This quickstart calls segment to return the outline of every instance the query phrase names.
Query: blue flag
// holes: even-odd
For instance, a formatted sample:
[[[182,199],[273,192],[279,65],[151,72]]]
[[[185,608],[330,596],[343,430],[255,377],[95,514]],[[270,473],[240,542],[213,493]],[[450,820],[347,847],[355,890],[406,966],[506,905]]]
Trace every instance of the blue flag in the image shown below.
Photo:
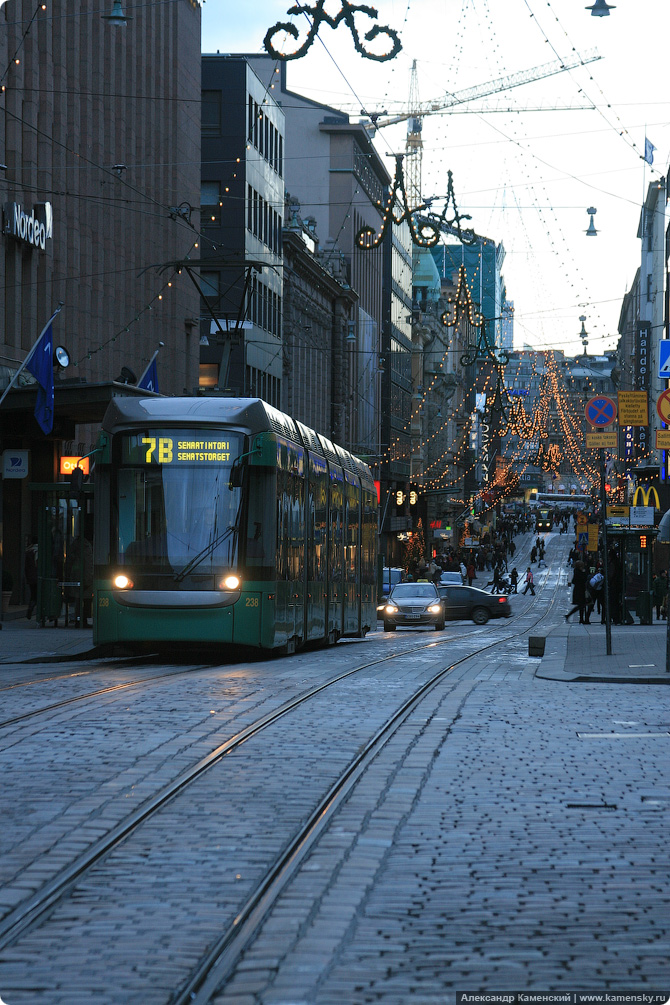
[[[53,428],[54,412],[53,346],[53,316],[44,329],[38,341],[34,347],[26,363],[26,368],[34,376],[38,383],[37,398],[34,415],[38,423],[45,434],[51,433]]]
[[[157,367],[156,358],[154,357],[139,381],[137,386],[152,392],[159,393],[157,373]]]
[[[649,165],[653,164],[653,155],[656,148],[645,136],[645,146],[644,159]]]

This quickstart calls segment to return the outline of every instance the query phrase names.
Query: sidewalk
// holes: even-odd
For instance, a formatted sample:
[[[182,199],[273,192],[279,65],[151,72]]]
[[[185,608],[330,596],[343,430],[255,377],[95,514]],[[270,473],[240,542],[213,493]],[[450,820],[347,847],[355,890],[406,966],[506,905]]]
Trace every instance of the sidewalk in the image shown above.
[[[585,625],[562,622],[546,634],[545,654],[539,663],[535,676],[548,680],[608,683],[612,682],[670,684],[670,673],[666,673],[667,625],[664,620],[649,626],[633,625],[611,627],[612,653],[607,656],[605,626],[599,623]]]
[[[49,627],[41,628],[34,619],[28,621],[25,617],[19,618],[14,617],[3,621],[0,633],[0,665],[10,663],[22,662],[28,660],[50,660],[54,658],[62,659],[71,656],[75,658],[81,654],[93,653],[92,629],[78,629],[73,626],[57,628]]]

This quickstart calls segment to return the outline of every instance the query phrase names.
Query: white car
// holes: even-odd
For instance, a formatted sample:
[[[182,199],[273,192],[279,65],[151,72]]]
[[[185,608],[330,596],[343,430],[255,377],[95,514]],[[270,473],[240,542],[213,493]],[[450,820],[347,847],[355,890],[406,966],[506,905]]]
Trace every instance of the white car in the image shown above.
[[[463,585],[463,579],[460,572],[450,571],[441,573],[439,584],[440,586]]]

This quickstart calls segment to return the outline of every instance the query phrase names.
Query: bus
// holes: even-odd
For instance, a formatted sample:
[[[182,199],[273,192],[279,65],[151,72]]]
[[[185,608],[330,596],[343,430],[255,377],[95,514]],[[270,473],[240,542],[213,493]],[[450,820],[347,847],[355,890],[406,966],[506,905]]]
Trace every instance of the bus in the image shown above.
[[[363,637],[376,623],[378,498],[371,470],[357,457],[258,398],[117,398],[111,402],[103,420],[95,471],[94,598],[94,644],[121,644],[139,647],[192,643],[248,646],[290,653],[308,643],[332,644],[343,636]]]

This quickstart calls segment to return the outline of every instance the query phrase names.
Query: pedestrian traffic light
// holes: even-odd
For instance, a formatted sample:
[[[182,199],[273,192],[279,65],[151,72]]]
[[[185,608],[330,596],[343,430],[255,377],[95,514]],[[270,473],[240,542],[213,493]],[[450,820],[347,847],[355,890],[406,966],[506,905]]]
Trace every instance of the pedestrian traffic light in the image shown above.
[[[647,547],[647,535],[641,535],[640,538],[640,548],[642,549],[646,549]]]

